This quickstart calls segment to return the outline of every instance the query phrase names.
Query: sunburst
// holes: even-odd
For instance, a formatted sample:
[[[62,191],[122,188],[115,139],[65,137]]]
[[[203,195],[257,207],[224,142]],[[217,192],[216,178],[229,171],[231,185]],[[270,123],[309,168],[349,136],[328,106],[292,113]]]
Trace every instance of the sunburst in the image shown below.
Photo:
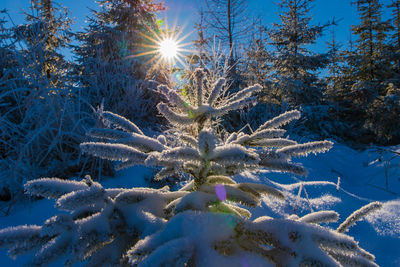
[[[169,28],[168,25],[162,25],[164,24],[162,20],[158,20],[159,24],[160,30],[156,32],[156,31],[148,27],[148,33],[147,34],[140,32],[137,33],[149,41],[151,42],[147,44],[139,44],[139,46],[143,47],[145,51],[128,57],[140,57],[145,56],[152,55],[151,58],[144,64],[152,64],[152,71],[166,64],[170,67],[176,66],[179,62],[182,66],[186,66],[184,59],[184,52],[194,53],[194,51],[187,48],[193,43],[189,42],[184,43],[184,41],[192,32],[183,35],[183,31],[184,27],[177,28],[176,23],[173,27]]]

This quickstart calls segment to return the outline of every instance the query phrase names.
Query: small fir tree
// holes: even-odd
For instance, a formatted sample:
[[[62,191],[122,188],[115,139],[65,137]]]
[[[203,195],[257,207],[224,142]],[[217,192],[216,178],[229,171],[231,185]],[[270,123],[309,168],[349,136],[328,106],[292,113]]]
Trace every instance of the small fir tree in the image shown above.
[[[259,85],[250,86],[228,97],[222,94],[226,79],[221,78],[205,87],[205,73],[199,69],[195,71],[194,86],[182,94],[164,85],[157,87],[169,102],[157,104],[158,111],[182,134],[172,141],[161,135],[156,138],[148,137],[134,124],[125,118],[107,111],[99,110],[98,115],[109,128],[105,129],[92,129],[88,134],[108,142],[89,142],[81,144],[82,151],[103,158],[119,161],[118,169],[134,165],[158,166],[162,168],[155,178],[175,177],[178,172],[184,173],[189,182],[178,191],[172,192],[166,187],[157,190],[148,188],[116,189],[105,189],[87,176],[83,181],[65,181],[53,178],[40,179],[26,183],[26,189],[30,194],[57,199],[56,207],[69,212],[48,219],[42,226],[18,226],[0,230],[0,246],[8,248],[11,255],[16,256],[29,251],[36,251],[30,264],[41,266],[65,257],[68,265],[85,259],[88,265],[175,266],[240,265],[245,257],[250,265],[274,266],[323,265],[330,266],[353,265],[376,266],[373,255],[360,248],[354,239],[343,233],[353,224],[367,214],[380,207],[380,203],[371,204],[354,213],[336,230],[320,226],[319,223],[336,221],[339,215],[331,210],[312,213],[300,218],[294,215],[284,219],[274,219],[267,216],[251,219],[249,208],[259,205],[262,195],[272,196],[278,200],[284,197],[281,191],[266,185],[254,183],[236,183],[234,175],[244,170],[255,170],[263,168],[303,175],[307,172],[303,166],[292,162],[292,158],[327,151],[333,144],[328,141],[313,142],[301,144],[283,137],[285,131],[279,128],[301,116],[297,110],[287,112],[266,122],[251,134],[237,133],[219,135],[213,127],[213,120],[231,110],[238,109],[255,101],[251,94],[262,89]]]

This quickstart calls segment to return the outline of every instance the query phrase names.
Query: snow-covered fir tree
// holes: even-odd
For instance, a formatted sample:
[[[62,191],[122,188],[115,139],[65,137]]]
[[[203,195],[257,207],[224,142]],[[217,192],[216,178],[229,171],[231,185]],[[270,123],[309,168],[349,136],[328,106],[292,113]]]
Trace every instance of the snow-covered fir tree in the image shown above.
[[[392,26],[394,30],[391,36],[390,37],[390,44],[389,42],[390,49],[393,54],[390,55],[390,57],[394,62],[395,73],[398,75],[400,72],[400,1],[398,0],[392,0],[390,5],[387,7],[391,9],[392,16],[391,20]]]
[[[259,20],[257,25],[257,30],[252,36],[249,48],[245,48],[246,52],[246,60],[245,65],[246,69],[245,73],[247,74],[245,78],[247,83],[252,84],[256,83],[261,84],[264,88],[267,83],[268,76],[270,72],[270,67],[268,63],[269,59],[269,54],[266,47],[267,39],[266,34],[267,30],[265,26],[264,27]]]
[[[386,21],[382,21],[382,3],[378,0],[358,0],[353,2],[357,9],[361,21],[359,25],[353,25],[352,32],[358,36],[355,45],[357,56],[358,56],[354,63],[358,65],[356,77],[358,82],[372,82],[376,80],[381,81],[386,77],[389,65],[385,53],[386,47],[385,43],[390,24]],[[372,88],[365,88],[366,91],[370,91],[369,94],[374,95],[375,93]]]
[[[150,42],[145,36],[155,38],[154,33],[161,31],[156,23],[156,12],[163,10],[164,6],[153,1],[102,0],[98,2],[100,6],[99,10],[92,10],[92,15],[88,18],[89,26],[75,35],[80,44],[73,46],[78,62],[75,68],[76,83],[82,87],[82,96],[94,107],[104,104],[105,108],[141,123],[143,118],[157,122],[155,106],[159,100],[154,92],[155,87],[145,81],[146,78],[165,82],[162,69],[150,72],[151,64],[142,64],[151,61],[149,57],[137,57]],[[149,73],[153,74],[148,77]]]
[[[279,16],[281,20],[281,24],[274,24],[269,34],[276,51],[271,57],[272,69],[274,73],[272,77],[276,82],[275,89],[276,93],[280,95],[281,101],[285,101],[296,107],[302,104],[315,104],[321,101],[321,82],[317,75],[317,71],[326,67],[328,60],[328,55],[313,53],[307,48],[307,45],[314,44],[317,38],[321,36],[324,29],[327,25],[309,25],[312,18],[309,14],[313,0],[283,0],[277,3],[281,10]]]
[[[27,23],[20,25],[14,27],[14,35],[15,39],[23,44],[23,51],[26,62],[30,64],[24,70],[26,76],[31,75],[36,75],[34,79],[40,81],[48,82],[50,87],[58,87],[62,86],[65,78],[64,74],[69,68],[68,63],[61,54],[60,49],[65,48],[69,45],[71,37],[70,28],[72,21],[67,10],[51,0],[32,0],[31,12],[25,14]]]
[[[383,144],[393,144],[398,143],[399,135],[396,125],[400,123],[399,118],[394,114],[399,110],[398,93],[399,86],[396,71],[397,62],[396,41],[396,1],[392,2],[393,18],[390,22],[382,19],[383,5],[381,1],[369,0],[361,0],[352,2],[357,9],[360,19],[360,24],[352,26],[352,32],[357,38],[352,46],[342,53],[342,59],[344,63],[341,67],[338,76],[331,85],[336,90],[331,90],[330,97],[334,102],[336,113],[340,114],[340,119],[348,129],[356,129],[356,131],[343,131],[336,133],[340,136],[361,143],[368,143],[373,142]],[[394,28],[393,34],[389,39],[389,34]],[[391,118],[385,121],[380,118]]]
[[[177,191],[171,191],[167,186],[160,189],[140,188],[125,189],[121,188],[105,189],[88,176],[81,181],[67,181],[55,178],[43,178],[28,182],[25,186],[27,192],[34,195],[55,199],[57,208],[68,212],[50,218],[42,225],[18,226],[0,230],[0,247],[7,247],[11,257],[34,251],[30,266],[43,266],[62,259],[69,265],[82,261],[88,266],[125,266],[241,266],[245,257],[249,266],[376,266],[373,255],[360,248],[353,238],[345,234],[348,228],[367,214],[379,208],[381,203],[372,203],[355,212],[335,230],[319,224],[337,221],[339,215],[333,211],[319,211],[300,217],[296,215],[278,219],[265,216],[252,219],[250,208],[259,205],[263,195],[273,196],[277,201],[285,197],[280,190],[263,184],[235,182],[235,175],[245,170],[256,170],[264,168],[275,171],[306,175],[307,171],[303,166],[292,161],[295,157],[327,151],[333,144],[327,140],[301,144],[284,137],[285,131],[280,127],[300,117],[298,110],[289,111],[267,121],[251,134],[218,132],[214,123],[219,116],[253,103],[255,99],[252,94],[263,89],[257,84],[246,88],[231,95],[223,95],[226,79],[222,78],[207,84],[205,74],[201,69],[196,69],[194,77],[194,85],[180,92],[165,85],[157,86],[168,102],[156,105],[159,111],[180,134],[175,137],[160,135],[156,138],[145,135],[139,127],[125,118],[108,111],[98,109],[98,116],[108,128],[94,128],[87,134],[102,141],[81,143],[81,151],[103,158],[118,161],[117,168],[124,168],[134,165],[156,166],[162,168],[154,179],[177,178],[180,172],[188,182]]]

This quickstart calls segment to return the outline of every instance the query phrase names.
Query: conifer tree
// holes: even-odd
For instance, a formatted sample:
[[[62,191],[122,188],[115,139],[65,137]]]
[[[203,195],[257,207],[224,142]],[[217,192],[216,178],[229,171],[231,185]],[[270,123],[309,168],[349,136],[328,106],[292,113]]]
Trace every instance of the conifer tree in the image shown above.
[[[276,90],[281,96],[282,101],[285,101],[296,107],[301,104],[319,103],[321,99],[321,90],[320,81],[316,72],[326,66],[328,62],[328,54],[315,54],[308,50],[306,46],[315,43],[316,39],[321,36],[324,29],[327,25],[310,25],[311,16],[309,14],[313,0],[282,0],[278,4],[281,10],[279,16],[281,20],[281,24],[275,24],[269,34],[276,51],[271,59],[272,68],[275,73],[272,78],[276,81]]]
[[[381,82],[388,78],[389,67],[390,65],[385,53],[386,47],[385,43],[388,31],[391,28],[388,22],[382,21],[382,5],[379,0],[358,0],[351,3],[356,6],[360,17],[360,25],[356,25],[352,26],[352,31],[357,37],[354,47],[355,49],[349,52],[347,58],[347,63],[349,70],[345,71],[351,75],[347,79],[353,80],[348,92],[353,101],[353,105],[358,106],[360,110],[360,114],[364,113],[368,105],[376,96],[384,94],[384,89]],[[361,122],[364,119],[360,118]]]
[[[162,71],[156,72],[151,77],[147,77],[152,65],[143,63],[152,61],[150,57],[135,57],[143,51],[149,40],[143,36],[153,37],[160,30],[155,17],[156,12],[163,10],[163,5],[155,3],[155,1],[142,1],[120,0],[114,1],[102,0],[98,2],[100,6],[100,11],[92,10],[92,16],[88,18],[89,26],[82,32],[76,33],[76,39],[81,43],[73,47],[76,55],[78,63],[75,67],[76,82],[82,87],[82,93],[92,106],[96,107],[104,103],[105,108],[139,121],[146,116],[157,122],[155,106],[157,99],[153,86],[144,80],[151,79],[161,81],[166,80],[161,76]],[[134,103],[135,109],[126,109]]]
[[[329,117],[326,118],[327,122],[323,130],[327,136],[334,135],[339,138],[343,138],[349,127],[346,123],[347,116],[352,116],[348,110],[351,103],[347,88],[351,87],[353,81],[348,77],[354,74],[345,63],[346,58],[350,55],[350,51],[343,50],[341,44],[337,42],[335,34],[335,28],[337,25],[338,21],[333,20],[331,26],[331,41],[327,42],[327,44],[329,51],[329,63],[327,67],[329,72],[328,76],[326,78],[326,89],[324,93],[324,97],[329,108]]]
[[[357,129],[350,138],[362,143],[370,143],[391,144],[396,143],[399,139],[397,130],[395,126],[399,121],[394,113],[399,109],[396,101],[398,93],[396,82],[395,68],[397,59],[394,46],[388,46],[388,33],[393,29],[389,22],[382,20],[382,2],[375,0],[361,0],[352,2],[356,6],[360,17],[360,24],[352,27],[352,31],[357,37],[354,47],[356,49],[347,51],[345,57],[346,63],[344,68],[342,68],[342,82],[341,86],[343,94],[341,104],[346,123],[353,129]],[[396,20],[396,13],[394,8],[394,23]],[[387,120],[382,120],[383,117],[393,119]],[[395,8],[395,3],[393,3],[392,7]]]
[[[358,81],[367,81],[365,82],[381,81],[385,79],[388,69],[387,59],[385,56],[385,51],[386,47],[385,44],[387,33],[390,28],[390,24],[386,21],[382,21],[382,5],[379,0],[360,0],[352,2],[357,8],[361,21],[360,25],[355,25],[352,29],[354,34],[358,36],[355,46],[357,55],[359,57],[355,63],[359,65],[356,76]]]
[[[330,26],[331,28],[331,41],[326,43],[328,47],[329,53],[329,63],[328,65],[329,75],[327,79],[327,88],[328,94],[332,95],[336,93],[334,92],[339,89],[338,83],[338,79],[340,79],[341,69],[341,65],[343,64],[343,60],[341,48],[341,44],[337,43],[336,37],[335,34],[335,27],[337,26],[337,22],[335,21],[334,20]],[[329,91],[334,91],[330,93]]]
[[[389,57],[394,61],[393,67],[393,71],[396,76],[395,80],[396,78],[398,81],[398,76],[400,73],[400,1],[396,0],[392,0],[392,3],[387,7],[391,9],[392,13],[392,20],[391,18],[392,26],[394,31],[390,37],[390,49],[392,53]]]
[[[70,26],[72,22],[67,10],[50,0],[32,0],[31,13],[25,13],[27,23],[15,27],[14,32],[16,41],[23,43],[26,48],[23,51],[25,58],[25,64],[29,64],[25,70],[26,76],[35,75],[35,79],[47,83],[49,87],[56,87],[61,88],[64,84],[65,78],[65,74],[69,69],[69,65],[59,50],[65,48],[69,45],[71,35],[70,30]]]
[[[181,133],[174,141],[161,135],[156,138],[146,136],[140,128],[125,118],[108,111],[98,110],[99,116],[107,127],[89,130],[89,136],[109,141],[86,142],[81,144],[82,151],[102,158],[119,161],[119,169],[135,165],[160,166],[161,170],[155,178],[175,177],[180,171],[189,181],[181,189],[173,192],[167,187],[156,190],[148,188],[116,189],[105,189],[88,177],[81,181],[65,181],[53,178],[38,179],[27,183],[25,188],[30,194],[57,199],[56,206],[68,212],[50,218],[41,226],[18,226],[0,230],[0,247],[8,247],[10,255],[15,256],[31,251],[36,251],[29,265],[39,266],[63,259],[68,265],[85,260],[87,265],[175,266],[240,265],[246,257],[249,265],[262,266],[292,266],[307,265],[330,266],[353,265],[376,266],[373,255],[360,248],[353,238],[345,234],[346,230],[357,221],[380,207],[381,203],[372,203],[355,212],[335,230],[318,225],[338,220],[338,214],[333,211],[320,211],[300,217],[294,215],[283,219],[276,219],[265,216],[251,219],[249,208],[259,205],[262,195],[269,195],[278,200],[284,198],[283,193],[274,187],[256,183],[237,183],[234,175],[244,170],[266,169],[304,175],[308,172],[302,165],[292,162],[292,158],[326,151],[333,145],[330,141],[322,141],[300,144],[283,136],[285,131],[279,128],[300,117],[300,112],[293,110],[267,121],[251,134],[236,132],[224,134],[217,133],[212,121],[231,110],[240,109],[256,100],[251,95],[263,88],[256,84],[228,96],[224,95],[225,78],[221,78],[213,83],[204,83],[205,73],[197,68],[192,86],[183,95],[165,85],[157,86],[168,102],[157,104],[158,111]]]
[[[249,84],[260,83],[264,88],[267,83],[268,76],[270,71],[270,67],[268,64],[269,58],[270,56],[267,50],[266,44],[267,42],[266,34],[267,30],[265,26],[261,25],[260,20],[257,24],[257,32],[253,33],[250,44],[251,44],[249,48],[245,49],[247,53],[246,58],[246,63],[245,65],[247,69],[246,71],[247,75],[246,80]]]

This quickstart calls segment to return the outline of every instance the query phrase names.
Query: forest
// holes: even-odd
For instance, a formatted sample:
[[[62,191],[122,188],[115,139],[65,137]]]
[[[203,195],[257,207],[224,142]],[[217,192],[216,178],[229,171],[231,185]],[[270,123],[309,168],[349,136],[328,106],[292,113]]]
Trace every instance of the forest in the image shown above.
[[[66,1],[30,0],[29,9],[23,12],[23,23],[16,25],[9,10],[0,8],[0,260],[7,266],[225,266],[400,266],[400,44],[400,0],[353,0],[351,5],[359,23],[351,26],[347,43],[337,41],[338,28],[343,19],[334,17],[315,23],[313,7],[324,4],[324,0],[271,0],[276,7],[278,20],[268,24],[259,17],[250,15],[249,0],[193,0],[197,9],[192,30],[178,25],[170,26],[162,16],[174,1],[140,0],[97,0],[95,9],[87,10],[86,22],[77,32]],[[320,41],[323,36],[330,40],[321,48]]]

